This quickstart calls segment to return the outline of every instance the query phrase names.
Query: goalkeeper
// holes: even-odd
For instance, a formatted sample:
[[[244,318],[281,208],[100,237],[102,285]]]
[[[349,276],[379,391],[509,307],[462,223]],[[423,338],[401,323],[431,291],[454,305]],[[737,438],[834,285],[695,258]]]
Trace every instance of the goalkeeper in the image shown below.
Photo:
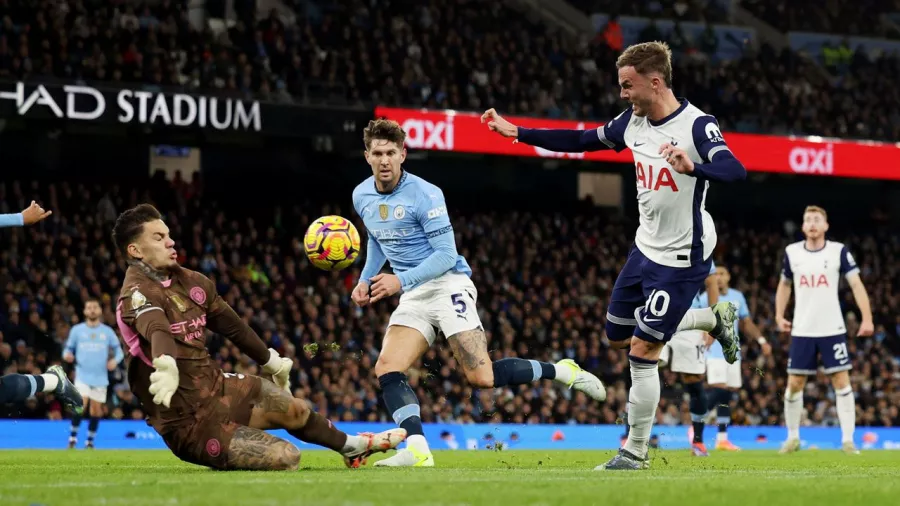
[[[135,395],[141,400],[149,421],[175,455],[184,461],[217,469],[264,470],[297,469],[301,454],[295,445],[263,431],[282,428],[302,441],[327,447],[342,454],[348,467],[359,467],[371,453],[392,449],[405,438],[405,430],[396,429],[378,434],[348,435],[336,429],[327,419],[312,411],[306,400],[294,398],[289,391],[292,361],[271,350],[216,292],[215,284],[202,274],[179,266],[174,243],[160,214],[154,207],[144,204],[124,212],[117,220],[113,233],[114,241],[129,263],[117,307],[117,322],[129,352],[128,380]],[[262,372],[272,376],[272,381],[246,374],[225,374],[206,349],[208,329],[232,341],[241,351],[262,366]]]

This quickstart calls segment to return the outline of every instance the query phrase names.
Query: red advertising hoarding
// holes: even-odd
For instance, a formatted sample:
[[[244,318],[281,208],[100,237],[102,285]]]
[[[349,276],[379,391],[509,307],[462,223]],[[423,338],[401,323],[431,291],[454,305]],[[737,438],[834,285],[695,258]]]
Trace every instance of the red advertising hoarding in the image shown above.
[[[736,133],[725,133],[725,141],[750,172],[791,173],[858,178],[900,180],[900,144],[868,141],[854,141],[815,137],[786,137]],[[584,153],[556,153],[503,138],[489,131],[486,125],[480,122],[480,114],[447,110],[425,110],[376,107],[376,117],[384,117],[398,121],[407,133],[407,148],[483,154],[577,159],[610,162],[634,163],[629,151],[619,153],[609,150]],[[532,128],[554,128],[585,129],[599,127],[600,123],[509,116],[509,120],[517,125]]]

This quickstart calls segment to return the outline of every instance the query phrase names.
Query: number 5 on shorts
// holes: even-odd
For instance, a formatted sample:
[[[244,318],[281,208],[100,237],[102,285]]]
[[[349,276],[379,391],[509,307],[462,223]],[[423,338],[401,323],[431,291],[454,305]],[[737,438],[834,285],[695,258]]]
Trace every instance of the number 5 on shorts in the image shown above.
[[[464,294],[460,293],[455,294],[451,295],[451,300],[454,306],[456,306],[456,312],[460,314],[464,314],[467,310],[467,306],[463,298]]]

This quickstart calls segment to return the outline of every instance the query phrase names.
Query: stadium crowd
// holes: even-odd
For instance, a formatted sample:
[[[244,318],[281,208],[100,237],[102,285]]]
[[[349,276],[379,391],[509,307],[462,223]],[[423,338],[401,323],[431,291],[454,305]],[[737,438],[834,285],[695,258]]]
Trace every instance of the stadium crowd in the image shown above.
[[[274,12],[258,20],[254,2],[237,2],[238,21],[230,28],[195,30],[190,24],[185,0],[172,0],[143,4],[74,1],[18,4],[0,1],[0,79],[78,79],[95,85],[172,87],[283,102],[327,101],[331,103],[373,104],[477,110],[493,107],[508,114],[607,120],[621,111],[614,63],[617,53],[601,34],[592,39],[566,35],[535,23],[502,2],[471,0],[453,2],[398,0],[370,2],[359,0],[314,0],[294,2],[297,22],[288,25]],[[724,130],[817,135],[893,140],[900,138],[900,101],[884,99],[896,95],[894,83],[900,75],[900,62],[894,54],[873,59],[861,52],[835,70],[832,80],[811,68],[814,64],[787,49],[779,53],[763,43],[759,49],[737,40],[745,56],[731,62],[708,58],[720,43],[714,38],[699,40],[647,28],[645,37],[667,39],[676,51],[675,88],[679,96],[691,97],[703,109],[715,112]],[[637,2],[643,6],[660,4],[661,15],[674,15],[687,5],[687,12],[716,10],[719,2]],[[869,12],[854,5],[853,13]]]
[[[382,334],[396,299],[360,310],[349,301],[361,264],[335,275],[315,270],[304,257],[301,237],[306,225],[319,214],[351,214],[349,207],[263,209],[254,218],[215,203],[199,182],[156,180],[138,190],[78,183],[0,184],[0,212],[15,211],[36,195],[55,214],[43,224],[25,229],[5,229],[0,240],[0,286],[4,288],[0,311],[0,372],[34,373],[60,361],[61,349],[71,327],[82,319],[83,300],[91,296],[100,298],[106,323],[112,324],[123,264],[109,237],[115,214],[142,201],[154,201],[164,212],[183,265],[204,272],[214,280],[220,293],[272,348],[295,360],[294,393],[310,400],[319,412],[337,420],[384,420],[390,417],[379,405],[374,367]],[[489,213],[452,209],[459,250],[472,264],[480,309],[493,357],[520,356],[552,361],[572,357],[607,383],[610,399],[600,406],[549,381],[520,389],[472,390],[456,370],[447,345],[440,341],[409,376],[421,402],[423,421],[492,422],[616,423],[624,409],[629,375],[623,352],[610,349],[603,330],[609,293],[633,235],[633,224],[598,208],[583,207],[578,213]],[[773,311],[781,248],[793,237],[757,227],[733,228],[720,223],[716,262],[731,269],[735,287],[745,292],[753,318],[775,347],[773,357],[763,358],[757,343],[744,343],[744,388],[734,403],[734,424],[778,424],[781,420],[788,338],[775,332]],[[900,254],[900,238],[872,233],[843,237],[857,257],[872,300],[876,329],[874,337],[850,340],[859,425],[898,426],[900,316],[898,318],[900,270],[891,260]],[[663,401],[657,417],[660,425],[689,423],[687,399],[676,377],[666,369],[662,371]],[[141,420],[143,412],[125,382],[122,366],[111,375],[109,417]],[[822,377],[807,387],[808,424],[836,424],[833,393]],[[213,339],[210,350],[227,372],[258,373],[258,368],[226,341]],[[48,395],[19,406],[2,408],[8,415],[29,418],[60,418],[60,406]],[[858,326],[849,291],[843,293],[851,336]]]

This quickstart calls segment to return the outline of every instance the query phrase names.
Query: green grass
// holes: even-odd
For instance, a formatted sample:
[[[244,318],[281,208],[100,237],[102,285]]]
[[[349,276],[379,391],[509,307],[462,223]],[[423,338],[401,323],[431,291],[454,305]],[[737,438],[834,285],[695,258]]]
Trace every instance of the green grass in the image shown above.
[[[503,506],[556,505],[579,506],[589,504],[616,506],[636,505],[691,506],[713,505],[816,506],[848,505],[863,506],[900,504],[900,452],[875,451],[852,457],[834,451],[807,451],[783,457],[771,452],[751,451],[732,454],[714,453],[708,459],[694,459],[685,451],[655,451],[651,470],[642,472],[592,472],[593,467],[609,458],[614,452],[522,451],[476,451],[436,452],[436,469],[377,469],[346,470],[337,456],[325,451],[305,452],[299,472],[217,472],[182,463],[166,451],[77,451],[0,451],[0,506],[37,505],[53,506],[104,505],[161,505],[272,506],[296,504],[315,506],[361,504],[440,504],[445,505],[478,504]]]

